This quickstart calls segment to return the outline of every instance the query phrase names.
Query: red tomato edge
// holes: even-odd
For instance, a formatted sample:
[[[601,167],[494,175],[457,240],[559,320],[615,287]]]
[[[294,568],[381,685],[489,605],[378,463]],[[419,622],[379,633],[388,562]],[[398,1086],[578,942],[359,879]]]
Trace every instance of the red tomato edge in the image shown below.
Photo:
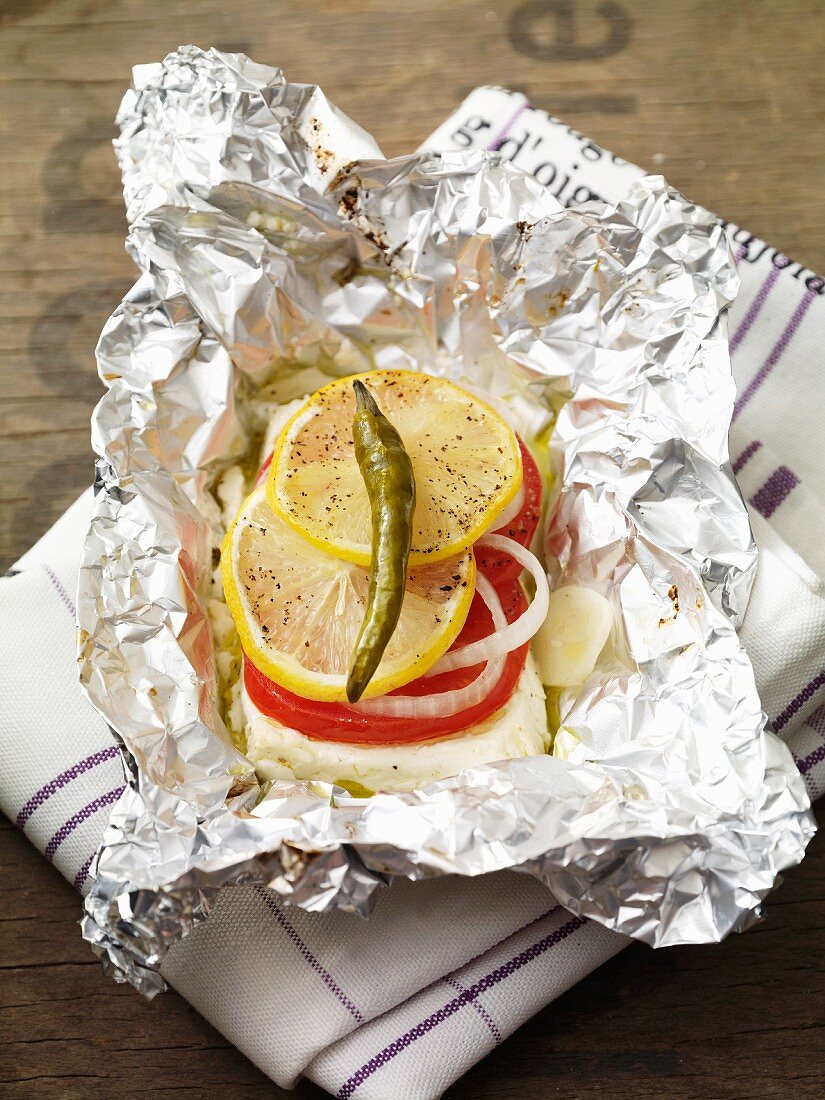
[[[315,740],[357,744],[409,744],[452,737],[485,720],[502,708],[513,695],[525,665],[529,647],[528,643],[507,655],[501,678],[483,701],[456,714],[436,719],[413,719],[390,716],[371,716],[342,704],[307,699],[290,692],[265,676],[244,653],[244,683],[251,701],[261,713]],[[390,694],[395,695],[417,695],[432,694],[434,689],[448,690],[470,682],[479,666],[428,678],[421,677]],[[487,635],[492,625],[490,613],[476,593],[466,625],[453,647],[463,645]],[[498,593],[509,622],[514,621],[528,605],[520,582],[511,581]]]
[[[542,498],[542,477],[534,458],[521,437],[517,436],[522,456],[524,501],[521,509],[508,525],[493,532],[513,539],[524,547],[529,548],[539,524]],[[478,567],[496,588],[519,578],[523,567],[509,555],[479,548],[475,552]]]

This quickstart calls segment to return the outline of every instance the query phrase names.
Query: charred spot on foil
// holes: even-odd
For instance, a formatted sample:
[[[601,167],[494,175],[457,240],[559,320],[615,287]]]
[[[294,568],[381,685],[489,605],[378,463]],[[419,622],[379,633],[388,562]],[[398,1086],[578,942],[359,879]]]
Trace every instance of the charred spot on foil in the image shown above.
[[[321,174],[325,174],[330,168],[334,161],[334,153],[330,150],[323,147],[320,143],[314,144],[311,141],[306,143],[312,152],[315,158],[317,166]],[[317,142],[322,131],[322,125],[317,117],[310,118],[309,127]]]
[[[390,244],[384,237],[381,231],[370,225],[360,226],[362,234],[382,251],[387,252],[390,248]]]
[[[357,165],[357,161],[349,161],[339,169],[329,186],[331,190],[335,190],[343,184],[344,180],[352,174]]]
[[[675,583],[668,589],[668,597],[671,601],[674,611],[674,615],[679,613],[679,596],[678,587]]]
[[[363,270],[359,263],[354,259],[350,259],[345,265],[333,273],[333,280],[342,288],[358,276],[363,274]]]
[[[358,190],[357,186],[352,186],[342,193],[339,203],[339,208],[342,216],[351,218],[357,210],[359,203]]]
[[[352,220],[358,215],[360,202],[359,189],[360,181],[355,180],[353,184],[343,191],[339,200],[339,216]],[[364,237],[385,253],[390,250],[390,244],[386,239],[382,230],[369,222],[365,214],[360,215],[357,225]]]
[[[672,604],[673,610],[672,614],[666,617],[660,618],[659,623],[660,627],[668,625],[676,620],[680,609],[678,586],[674,583],[669,587],[667,595]]]
[[[571,292],[564,288],[563,290],[550,294],[548,298],[548,317],[553,318],[557,316],[561,310],[565,307],[571,296]]]

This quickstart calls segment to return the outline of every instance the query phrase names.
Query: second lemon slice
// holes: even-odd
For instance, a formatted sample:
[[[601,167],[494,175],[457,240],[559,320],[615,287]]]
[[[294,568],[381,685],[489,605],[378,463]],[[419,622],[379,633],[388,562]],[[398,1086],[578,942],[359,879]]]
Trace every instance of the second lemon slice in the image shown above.
[[[411,460],[417,485],[410,564],[439,561],[469,548],[517,493],[522,476],[519,442],[509,425],[485,402],[442,378],[408,371],[376,371],[357,376],[367,386],[400,435]],[[371,556],[371,517],[365,486],[355,457],[352,428],[355,405],[351,376],[332,383],[313,394],[295,414],[277,440],[267,484],[268,498],[273,509],[314,544],[353,562],[368,566]]]
[[[245,652],[260,671],[291,692],[311,699],[344,701],[348,667],[365,609],[370,570],[319,550],[276,515],[267,502],[264,485],[259,487],[246,499],[223,543],[221,565],[225,594]],[[471,550],[444,561],[410,569],[401,616],[376,673],[363,695],[366,699],[404,685],[427,671],[455,640],[467,616],[475,586],[475,564]]]

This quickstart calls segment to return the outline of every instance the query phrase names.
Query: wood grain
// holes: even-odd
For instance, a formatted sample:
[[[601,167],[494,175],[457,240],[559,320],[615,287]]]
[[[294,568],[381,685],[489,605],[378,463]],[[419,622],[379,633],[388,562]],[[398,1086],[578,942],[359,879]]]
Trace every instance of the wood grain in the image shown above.
[[[6,0],[0,4],[0,533],[0,568],[7,568],[91,480],[88,417],[99,395],[92,350],[102,324],[136,274],[122,247],[125,231],[117,172],[110,146],[115,112],[133,64],[157,59],[183,41],[235,49],[283,66],[290,78],[320,83],[332,99],[377,136],[388,156],[412,150],[475,84],[495,82],[517,88],[609,149],[665,175],[686,193],[820,272],[825,268],[825,143],[825,8],[819,0],[752,0],[746,3],[572,0],[424,0],[324,3],[308,0]],[[533,1020],[451,1090],[454,1097],[671,1097],[822,1096],[825,1084],[820,1054],[825,1017],[823,901],[825,842],[818,840],[806,862],[775,895],[767,922],[720,947],[662,952],[631,948]],[[285,1096],[172,993],[149,1005],[103,978],[78,937],[78,899],[13,828],[0,829],[5,888],[0,903],[0,1095],[9,1097],[220,1096]],[[305,1084],[298,1097],[323,1095]]]
[[[116,167],[110,146],[114,116],[133,64],[157,59],[183,41],[247,50],[260,60],[281,64],[291,78],[317,82],[393,155],[413,149],[474,85],[489,81],[519,88],[609,149],[652,169],[664,171],[683,191],[812,267],[825,269],[823,193],[825,156],[821,135],[825,116],[825,22],[821,0],[725,4],[696,0],[681,3],[538,0],[494,4],[465,0],[418,0],[389,6],[379,0],[334,4],[303,0],[200,0],[43,0],[0,6],[0,419],[0,568],[5,567],[49,526],[92,476],[87,421],[99,392],[92,352],[100,327],[136,274],[123,249],[125,228]]]

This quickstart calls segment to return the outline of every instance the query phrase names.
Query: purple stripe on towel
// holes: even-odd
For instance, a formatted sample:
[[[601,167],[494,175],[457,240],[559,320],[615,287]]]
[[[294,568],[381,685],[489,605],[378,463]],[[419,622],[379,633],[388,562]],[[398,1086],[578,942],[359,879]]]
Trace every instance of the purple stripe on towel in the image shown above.
[[[815,785],[808,774],[813,768],[825,759],[825,740],[802,759],[794,755],[794,759],[800,773],[805,779],[811,790],[816,794]],[[825,706],[822,706],[812,713],[805,722],[808,728],[821,737],[825,736]]]
[[[319,961],[293,926],[272,894],[264,886],[256,886],[256,891],[295,947],[314,972],[319,975],[327,987],[360,1025],[366,1021],[361,1012],[343,991],[323,965]]]
[[[762,445],[761,441],[755,440],[744,449],[733,463],[732,468],[735,475],[739,474],[746,464],[758,451]]]
[[[777,732],[781,731],[801,708],[812,699],[815,694],[825,683],[825,670],[822,670],[794,697],[773,721],[773,728]]]
[[[472,1001],[473,1007],[484,1022],[491,1033],[496,1043],[502,1042],[502,1035],[495,1021],[480,999]],[[462,995],[467,992],[467,988],[456,979],[448,975],[441,980],[446,984]]]
[[[69,819],[52,837],[47,844],[44,854],[47,859],[51,861],[62,843],[76,828],[90,818],[101,809],[113,804],[120,796],[125,788],[121,786],[100,796],[85,806]]]
[[[337,1094],[338,1100],[348,1100],[362,1083],[413,1043],[423,1037],[466,1005],[476,1000],[480,995],[501,982],[550,950],[587,923],[583,918],[573,917],[558,928],[486,975],[470,986],[465,991],[396,1039],[358,1069],[344,1084]]]
[[[799,327],[805,314],[817,295],[816,291],[808,291],[796,308],[791,318],[775,344],[767,358],[755,376],[739,396],[734,405],[733,417],[734,421],[761,386],[783,354],[788,344]]]
[[[52,584],[61,600],[70,612],[74,619],[76,616],[76,611],[75,604],[69,596],[61,582],[54,571],[50,566],[44,564],[42,567],[49,577]]]
[[[787,467],[783,465],[777,468],[751,498],[751,503],[765,518],[769,518],[786,499],[799,482],[799,478]]]
[[[119,754],[118,746],[112,745],[95,753],[76,763],[43,786],[28,800],[17,815],[15,822],[19,828],[23,828],[26,823],[35,811],[41,807],[52,795],[82,774],[107,760],[116,758]]]
[[[804,777],[814,767],[825,759],[825,742],[803,758],[796,758],[797,768]]]
[[[83,885],[88,875],[93,860],[97,852],[92,852],[86,860],[76,875],[73,881],[74,888],[79,891]]]
[[[730,340],[729,348],[731,355],[742,341],[759,314],[779,276],[780,268],[773,266],[771,270],[753,299],[742,321],[737,328]]]
[[[499,940],[462,963],[450,972],[452,976],[466,969],[474,963],[482,959],[490,953],[528,929],[544,921],[562,909],[560,905],[556,904],[507,934]]]

